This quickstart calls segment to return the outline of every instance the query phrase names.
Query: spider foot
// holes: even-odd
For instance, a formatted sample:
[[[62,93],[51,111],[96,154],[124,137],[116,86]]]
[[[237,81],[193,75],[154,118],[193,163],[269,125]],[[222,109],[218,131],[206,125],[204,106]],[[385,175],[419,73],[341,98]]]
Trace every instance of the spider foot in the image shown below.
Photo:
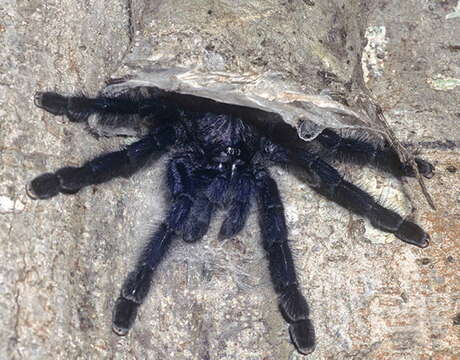
[[[187,222],[182,235],[184,241],[187,242],[191,243],[200,240],[206,233],[208,229],[208,223],[204,223],[198,221],[190,222],[191,221]]]
[[[230,218],[226,218],[222,224],[219,233],[219,239],[222,240],[230,238],[234,236],[240,232],[244,225],[245,224],[237,220],[240,220],[238,219],[234,219]]]
[[[374,204],[371,208],[372,210],[369,217],[372,225],[379,229],[392,233],[401,240],[407,243],[423,248],[427,247],[429,244],[429,236],[421,227],[414,223],[406,220],[396,213],[377,204]]]
[[[429,179],[433,177],[434,175],[434,166],[430,163],[429,162],[419,158],[414,159],[417,165],[418,169],[418,170],[422,176]],[[404,166],[403,164],[403,171],[405,176],[413,177],[415,176],[415,172],[413,168],[409,165],[405,164]]]
[[[396,237],[405,242],[422,248],[426,248],[429,244],[430,237],[423,229],[416,224],[409,221],[405,221],[399,226],[398,230],[394,233]]]
[[[299,352],[303,354],[309,354],[314,350],[315,344],[315,336],[313,324],[308,317],[309,313],[309,309],[305,299],[298,289],[296,284],[292,284],[281,291],[279,299],[279,305],[281,313],[285,319],[289,324],[289,330],[292,342],[293,342]]]
[[[41,108],[54,115],[65,115],[67,110],[68,104],[68,98],[64,96],[58,94],[54,92],[37,92],[34,97],[34,102],[37,107]]]
[[[293,323],[289,325],[289,331],[291,340],[296,347],[299,352],[303,354],[309,354],[313,352],[315,347],[315,334],[313,326],[310,320],[306,319],[307,320],[301,320],[297,322]]]
[[[124,296],[120,296],[117,300],[113,311],[112,324],[112,329],[117,335],[121,336],[125,336],[134,323],[137,315],[139,304],[123,297]]]
[[[434,175],[434,171],[435,169],[433,165],[427,161],[424,160],[419,158],[415,158],[415,162],[416,162],[420,173],[425,177],[428,178],[432,178]]]
[[[51,173],[46,173],[37,177],[30,182],[26,187],[26,191],[29,197],[33,199],[47,199],[59,194],[60,190],[60,183],[59,179],[55,174]]]
[[[46,173],[39,176],[32,180],[26,187],[26,191],[29,197],[33,199],[47,199],[57,195],[60,193],[67,194],[76,194],[82,187],[87,185],[86,177],[87,173],[86,168],[65,167],[56,171],[56,173]]]
[[[92,99],[82,95],[78,96],[65,96],[52,92],[37,92],[34,97],[34,102],[36,106],[54,115],[65,115],[72,122],[83,122],[87,120],[89,115],[101,109],[101,104],[98,104],[97,99]],[[106,104],[102,103],[102,110]]]

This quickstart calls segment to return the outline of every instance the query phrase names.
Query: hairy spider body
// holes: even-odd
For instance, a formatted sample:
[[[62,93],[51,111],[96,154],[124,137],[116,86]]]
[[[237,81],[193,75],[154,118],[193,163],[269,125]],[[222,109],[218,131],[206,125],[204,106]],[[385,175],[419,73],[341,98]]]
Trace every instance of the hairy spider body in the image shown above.
[[[79,167],[64,167],[52,173],[43,174],[32,180],[27,190],[33,198],[46,199],[61,193],[72,194],[86,186],[105,182],[120,176],[127,177],[143,167],[152,156],[174,150],[167,166],[167,184],[172,202],[164,220],[150,237],[138,260],[134,270],[127,276],[113,310],[113,330],[120,335],[125,335],[133,325],[139,307],[147,296],[155,269],[168,249],[173,238],[180,235],[187,242],[197,241],[206,234],[212,216],[217,208],[225,208],[226,214],[220,229],[220,237],[227,238],[236,235],[245,225],[253,198],[257,199],[259,219],[263,245],[267,255],[272,282],[279,299],[279,308],[289,327],[291,338],[299,352],[306,354],[314,350],[315,336],[306,300],[300,292],[290,249],[282,201],[276,183],[270,175],[268,166],[289,164],[306,171],[311,186],[322,195],[355,213],[369,218],[374,227],[393,234],[403,241],[421,247],[427,246],[429,237],[418,225],[381,206],[367,193],[347,181],[317,153],[302,147],[286,146],[279,136],[270,136],[238,117],[224,112],[191,111],[161,96],[135,97],[126,96],[89,98],[84,96],[64,96],[51,92],[37,93],[36,104],[54,115],[65,115],[73,122],[86,122],[91,114],[102,118],[128,122],[131,115],[155,124],[147,135],[121,150],[101,155]],[[413,171],[399,161],[397,154],[388,146],[381,148],[367,142],[344,138],[326,129],[314,142],[340,159],[361,163],[371,163],[398,176],[413,176]],[[420,172],[428,178],[432,173],[432,166],[423,160],[416,159]]]

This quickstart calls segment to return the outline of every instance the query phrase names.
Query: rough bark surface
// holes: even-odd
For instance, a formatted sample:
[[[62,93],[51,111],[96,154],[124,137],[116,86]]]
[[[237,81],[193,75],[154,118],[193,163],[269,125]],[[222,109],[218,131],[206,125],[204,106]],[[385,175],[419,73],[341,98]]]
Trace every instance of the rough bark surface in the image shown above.
[[[364,51],[365,82],[384,110],[398,138],[436,166],[436,176],[426,183],[438,210],[429,210],[413,179],[406,180],[418,209],[417,220],[432,236],[431,246],[421,251],[371,228],[365,221],[315,195],[306,185],[283,169],[272,171],[280,184],[302,289],[311,306],[318,339],[317,349],[309,359],[457,359],[460,352],[460,282],[457,274],[460,260],[460,159],[460,51],[460,8],[455,1],[374,1],[370,7],[358,1],[178,1],[110,1],[3,1],[0,9],[0,275],[0,352],[5,359],[300,359],[289,339],[286,326],[277,310],[276,299],[269,283],[255,217],[240,235],[223,243],[216,239],[219,219],[200,244],[185,246],[179,240],[158,272],[149,299],[143,306],[136,324],[127,337],[121,338],[111,332],[111,309],[123,280],[149,231],[160,221],[166,201],[162,184],[164,159],[134,177],[84,189],[75,196],[60,196],[48,201],[32,201],[25,195],[25,184],[37,175],[64,165],[77,165],[103,151],[114,149],[130,139],[96,139],[80,127],[45,113],[33,105],[33,92],[40,90],[96,93],[113,74],[120,73],[145,51],[144,58],[154,62],[155,49],[170,49],[171,57],[160,60],[234,72],[277,70],[312,94],[329,85],[317,69],[333,72],[343,84],[350,80],[361,60],[349,56],[355,46],[363,46],[366,35],[369,42]],[[372,188],[384,203],[399,186],[397,180],[371,170],[351,169],[351,178]],[[202,43],[211,36],[216,36],[212,43]],[[172,27],[182,23],[183,30]],[[150,39],[147,45],[138,39]]]

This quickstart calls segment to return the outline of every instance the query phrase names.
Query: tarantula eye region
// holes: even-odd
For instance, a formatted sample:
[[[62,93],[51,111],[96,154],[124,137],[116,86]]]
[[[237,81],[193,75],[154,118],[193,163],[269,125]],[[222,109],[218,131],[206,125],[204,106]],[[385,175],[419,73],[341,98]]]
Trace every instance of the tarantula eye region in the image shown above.
[[[212,158],[212,162],[213,161],[220,164],[237,164],[239,165],[244,162],[239,158],[242,152],[239,148],[232,147],[228,146],[224,151],[222,151]]]
[[[239,148],[231,147],[230,146],[226,148],[226,153],[231,156],[239,156],[241,154],[241,150]]]

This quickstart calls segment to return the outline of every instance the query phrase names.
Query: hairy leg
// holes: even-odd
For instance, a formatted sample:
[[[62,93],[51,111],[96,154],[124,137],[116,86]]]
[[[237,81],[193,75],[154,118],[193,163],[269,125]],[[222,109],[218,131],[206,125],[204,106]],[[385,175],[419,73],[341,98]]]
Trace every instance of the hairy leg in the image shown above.
[[[232,198],[228,212],[221,226],[219,236],[222,238],[226,238],[234,236],[243,229],[248,217],[251,204],[251,198],[254,185],[251,175],[242,173],[244,174],[236,174],[235,178],[231,181],[230,188]]]
[[[167,175],[169,186],[173,195],[181,192],[193,199],[193,205],[190,211],[189,217],[182,227],[182,236],[184,241],[189,242],[194,242],[199,240],[207,233],[212,215],[217,204],[222,202],[228,192],[229,185],[229,181],[218,167],[207,163],[207,160],[197,153],[193,151],[185,151],[175,155],[170,162]]]
[[[153,88],[137,88],[113,97],[102,95],[93,98],[82,95],[65,96],[54,92],[39,92],[35,94],[35,105],[55,115],[65,115],[71,122],[88,122],[90,115],[96,115],[95,121],[91,121],[91,128],[94,133],[105,136],[120,135],[132,135],[137,136],[145,134],[146,130],[153,127],[158,123],[170,122],[178,119],[179,113],[176,106],[172,106]]]
[[[264,169],[256,173],[256,187],[259,209],[259,220],[264,247],[268,254],[269,268],[274,287],[279,297],[279,305],[282,315],[289,324],[289,330],[292,340],[300,353],[308,354],[313,351],[315,344],[315,335],[313,325],[309,317],[309,309],[306,301],[299,290],[293,261],[287,238],[287,231],[283,207],[276,183]]]
[[[141,254],[134,271],[129,274],[123,286],[119,297],[116,302],[113,314],[113,331],[119,335],[126,335],[130,328],[133,324],[136,316],[138,307],[142,304],[149,291],[154,271],[166,252],[174,235],[181,231],[188,218],[189,214],[194,202],[194,191],[188,154],[180,154],[171,160],[168,166],[167,178],[168,186],[174,201],[165,221],[161,224],[159,228],[153,235]]]
[[[179,197],[174,203],[168,214],[167,218],[153,235],[142,252],[133,271],[127,277],[123,285],[119,296],[114,307],[112,321],[112,328],[115,333],[122,336],[127,334],[134,323],[137,313],[138,308],[144,301],[150,289],[151,283],[155,269],[163,258],[170,245],[171,241],[179,227],[186,220],[191,204],[191,200],[185,197]]]
[[[194,242],[200,240],[206,233],[209,227],[210,220],[215,206],[209,200],[202,192],[203,187],[211,181],[212,175],[208,174],[202,172],[203,159],[198,154],[193,151],[185,151],[175,155],[171,160],[168,166],[167,177],[168,186],[174,198],[181,196],[185,196],[193,201],[187,220],[181,226],[182,236],[184,241],[189,242]]]
[[[184,224],[183,237],[185,241],[191,242],[199,240],[207,231],[212,214],[216,205],[229,202],[229,209],[220,229],[220,238],[227,238],[236,235],[244,226],[248,216],[250,207],[250,201],[254,185],[253,183],[252,176],[246,173],[240,174],[236,173],[233,179],[226,178],[224,174],[219,174],[219,171],[214,169],[198,169],[195,175],[202,187],[198,190],[199,194],[193,205],[188,221]]]
[[[194,242],[199,240],[207,233],[214,208],[214,205],[210,202],[208,198],[202,195],[203,196],[198,196],[193,205],[188,218],[183,227],[183,240],[187,242]]]
[[[347,161],[359,164],[372,164],[379,168],[396,176],[415,176],[413,169],[406,164],[401,163],[399,156],[393,148],[387,143],[384,147],[380,147],[375,144],[362,140],[342,137],[330,129],[326,129],[317,136],[315,140],[328,150],[336,158],[343,161]],[[419,158],[414,158],[420,174],[428,178],[432,178],[434,167],[426,161]]]
[[[54,92],[37,92],[34,99],[35,105],[54,115],[64,115],[68,117],[71,122],[82,122],[87,120],[89,116],[94,113],[105,114],[118,114],[122,115],[135,114],[139,113],[142,105],[134,99],[127,97],[107,98],[109,97],[98,97],[92,98],[82,95],[65,96]]]
[[[414,223],[406,220],[396,213],[379,205],[370,195],[356,186],[344,180],[338,172],[332,167],[320,159],[317,155],[309,153],[300,149],[299,151],[293,151],[291,156],[294,163],[306,169],[311,177],[311,186],[318,192],[330,200],[359,215],[367,217],[373,226],[381,230],[392,233],[397,237],[403,241],[417,246],[422,248],[428,246],[429,236],[424,230]]]
[[[104,183],[116,177],[122,176],[126,177],[131,175],[142,167],[154,152],[165,150],[176,141],[175,129],[170,126],[164,126],[157,129],[151,134],[119,151],[105,154],[87,162],[81,167],[64,167],[58,170],[54,173],[46,173],[39,176],[32,180],[28,187],[28,193],[32,198],[45,199],[52,197],[60,193],[65,193],[70,194],[75,193],[82,188],[89,185]]]

